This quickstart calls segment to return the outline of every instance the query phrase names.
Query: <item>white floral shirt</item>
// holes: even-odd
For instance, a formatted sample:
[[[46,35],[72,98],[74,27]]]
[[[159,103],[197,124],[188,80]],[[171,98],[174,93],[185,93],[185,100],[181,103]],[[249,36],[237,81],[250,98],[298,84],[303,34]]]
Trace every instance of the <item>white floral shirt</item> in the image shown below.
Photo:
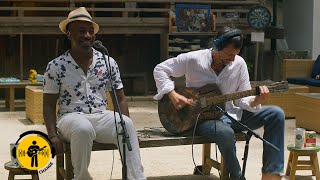
[[[84,72],[72,57],[68,50],[64,54],[49,62],[44,76],[44,81],[43,92],[50,94],[59,94],[58,105],[59,103],[59,110],[58,117],[60,117],[64,114],[73,112],[86,113],[94,113],[106,110],[107,101],[106,92],[109,85],[110,74],[102,55],[103,54],[93,48],[93,60],[86,74]],[[121,89],[123,87],[118,66],[115,60],[110,57],[111,75],[113,83],[113,87],[116,89]]]

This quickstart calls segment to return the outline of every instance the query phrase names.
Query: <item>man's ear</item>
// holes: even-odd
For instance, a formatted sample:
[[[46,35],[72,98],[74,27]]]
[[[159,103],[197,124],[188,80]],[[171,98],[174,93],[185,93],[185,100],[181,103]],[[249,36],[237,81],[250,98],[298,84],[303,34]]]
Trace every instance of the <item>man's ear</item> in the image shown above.
[[[71,35],[70,31],[67,31],[66,34],[69,40],[70,40],[70,33]]]

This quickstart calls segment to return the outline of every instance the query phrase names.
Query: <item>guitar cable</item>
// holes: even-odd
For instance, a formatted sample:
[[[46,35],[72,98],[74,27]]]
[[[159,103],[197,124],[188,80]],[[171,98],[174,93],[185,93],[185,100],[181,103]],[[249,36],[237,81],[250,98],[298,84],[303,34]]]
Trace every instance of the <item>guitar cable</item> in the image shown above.
[[[195,169],[203,175],[205,176],[205,174],[197,167],[194,157],[194,147],[193,149],[194,145],[194,139],[197,125],[199,118],[202,113],[199,113],[197,116],[196,122],[193,130],[192,139],[192,145],[191,143],[192,147],[192,157],[193,163],[195,167]]]
[[[195,167],[195,169],[203,175],[205,176],[205,174],[200,170],[196,164],[194,157],[194,147],[193,149],[194,144],[194,140],[196,129],[198,122],[199,118],[202,113],[199,113],[197,116],[196,122],[193,130],[192,139],[192,157],[193,163]],[[217,143],[215,143],[215,153],[217,163],[218,161],[218,155],[217,151],[218,147],[217,148]],[[216,120],[214,120],[215,124],[215,136],[217,139],[216,128]],[[219,179],[221,179],[221,174],[219,169],[218,171],[219,175]]]

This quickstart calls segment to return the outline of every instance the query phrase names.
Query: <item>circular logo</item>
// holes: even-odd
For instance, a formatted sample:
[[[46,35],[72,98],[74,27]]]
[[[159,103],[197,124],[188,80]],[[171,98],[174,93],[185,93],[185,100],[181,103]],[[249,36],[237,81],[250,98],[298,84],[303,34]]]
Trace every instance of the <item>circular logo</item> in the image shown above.
[[[296,138],[297,140],[301,140],[302,139],[302,135],[298,134],[297,133]]]
[[[31,170],[38,170],[43,168],[49,163],[51,155],[51,151],[50,144],[46,139],[40,135],[30,134],[21,139],[17,147],[16,154],[17,159],[20,165],[25,168]]]

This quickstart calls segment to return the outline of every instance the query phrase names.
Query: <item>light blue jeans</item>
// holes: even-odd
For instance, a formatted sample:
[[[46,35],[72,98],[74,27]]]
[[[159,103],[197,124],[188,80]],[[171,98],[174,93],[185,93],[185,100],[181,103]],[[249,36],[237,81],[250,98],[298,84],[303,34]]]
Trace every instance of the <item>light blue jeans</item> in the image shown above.
[[[279,174],[283,172],[284,166],[284,122],[285,118],[284,113],[282,109],[276,106],[262,106],[261,110],[257,112],[251,112],[244,110],[242,117],[241,122],[246,125],[250,128],[254,130],[264,126],[264,133],[263,138],[271,143],[280,149],[280,153],[271,147],[264,143],[263,146],[263,162],[262,173],[266,173]],[[233,123],[230,119],[224,116],[219,120],[209,120],[199,124],[196,130],[197,135],[204,136],[210,138],[214,140],[218,146],[222,156],[224,157],[227,167],[231,179],[238,179],[241,175],[241,171],[239,162],[236,156],[235,136],[235,132],[243,131],[242,127],[238,123]]]

